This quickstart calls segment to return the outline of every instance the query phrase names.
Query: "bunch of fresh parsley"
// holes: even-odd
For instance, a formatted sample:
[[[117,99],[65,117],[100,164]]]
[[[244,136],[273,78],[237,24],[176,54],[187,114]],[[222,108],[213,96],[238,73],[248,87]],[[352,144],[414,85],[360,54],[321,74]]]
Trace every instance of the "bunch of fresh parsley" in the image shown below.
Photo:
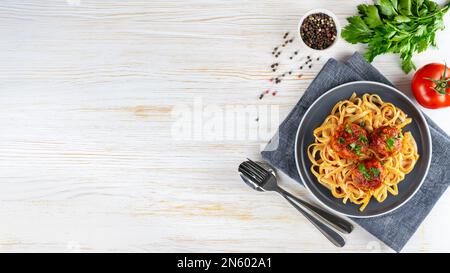
[[[378,55],[386,53],[396,53],[400,54],[402,61],[402,69],[406,74],[416,67],[412,60],[413,53],[419,53],[427,49],[431,45],[436,47],[435,37],[436,31],[444,29],[443,17],[450,7],[450,3],[442,8],[434,2],[429,0],[377,0],[375,5],[362,4],[358,6],[359,16],[355,16],[347,18],[349,23],[343,30],[341,36],[347,41],[354,44],[359,43],[363,43],[368,44],[368,49],[364,56],[370,63]]]

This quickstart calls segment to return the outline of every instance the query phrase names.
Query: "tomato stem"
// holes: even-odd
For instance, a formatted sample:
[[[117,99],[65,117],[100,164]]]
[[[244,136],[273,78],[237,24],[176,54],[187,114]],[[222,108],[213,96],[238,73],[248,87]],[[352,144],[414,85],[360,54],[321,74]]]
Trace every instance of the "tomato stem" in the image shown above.
[[[443,95],[447,95],[447,89],[450,88],[450,78],[448,79],[446,78],[447,70],[447,64],[445,63],[443,74],[442,74],[440,79],[424,78],[426,80],[432,81],[436,86],[432,88],[433,90],[439,94]]]

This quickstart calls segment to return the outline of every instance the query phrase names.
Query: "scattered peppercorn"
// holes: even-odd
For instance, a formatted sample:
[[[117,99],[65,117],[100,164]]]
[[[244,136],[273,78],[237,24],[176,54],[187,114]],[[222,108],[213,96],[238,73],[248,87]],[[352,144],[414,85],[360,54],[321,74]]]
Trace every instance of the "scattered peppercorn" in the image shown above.
[[[291,51],[291,55],[285,59],[290,58],[288,60],[298,60],[299,62],[303,62],[299,67],[300,71],[306,66],[311,68],[314,62],[320,58],[313,55],[308,55],[306,56],[301,54],[302,50],[298,49],[297,50]],[[296,69],[292,70],[286,70],[276,76],[274,75],[268,80],[272,84],[280,84],[286,77],[291,78],[287,75],[294,75],[291,77],[301,79],[303,76],[303,74],[295,74],[299,70]],[[278,58],[282,53],[281,48],[285,46],[287,50],[289,46],[288,44],[293,42],[293,38],[289,36],[289,32],[286,32],[284,38],[283,42],[277,46],[273,48],[272,54],[274,58]],[[278,91],[274,90],[270,88],[263,91],[259,94],[258,98],[261,100],[266,96],[270,94],[274,96],[278,94]],[[279,60],[274,59],[275,61],[270,65],[270,69],[273,72],[277,72],[281,66],[280,65],[281,62],[285,60],[283,58]],[[256,121],[260,120],[257,116]],[[289,65],[294,64],[295,63],[289,63]],[[295,57],[299,55],[299,57]],[[283,62],[283,66],[285,65]]]

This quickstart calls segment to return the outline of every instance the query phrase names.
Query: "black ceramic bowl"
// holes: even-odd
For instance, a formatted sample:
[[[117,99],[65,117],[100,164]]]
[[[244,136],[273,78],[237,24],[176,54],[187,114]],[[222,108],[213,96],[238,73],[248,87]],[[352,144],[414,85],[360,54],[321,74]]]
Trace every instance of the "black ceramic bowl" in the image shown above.
[[[398,208],[405,203],[417,192],[424,180],[428,171],[430,165],[432,148],[431,138],[427,122],[421,112],[408,97],[396,89],[387,85],[375,82],[365,81],[359,81],[341,85],[328,91],[316,100],[309,108],[300,122],[296,137],[295,153],[296,155],[296,162],[299,174],[305,185],[309,190],[323,205],[336,212],[352,217],[364,218],[378,216],[388,213]],[[404,180],[400,182],[398,186],[399,192],[397,196],[389,195],[384,202],[379,203],[376,199],[372,198],[363,212],[359,212],[359,205],[354,204],[349,201],[345,205],[341,199],[333,197],[330,191],[319,183],[314,175],[310,172],[311,163],[307,154],[307,147],[314,142],[313,130],[322,124],[324,120],[330,113],[334,105],[340,101],[350,98],[354,91],[359,97],[365,93],[376,94],[380,96],[383,101],[392,103],[397,107],[404,111],[413,121],[403,129],[406,131],[410,131],[417,142],[419,158],[412,172],[407,175]]]

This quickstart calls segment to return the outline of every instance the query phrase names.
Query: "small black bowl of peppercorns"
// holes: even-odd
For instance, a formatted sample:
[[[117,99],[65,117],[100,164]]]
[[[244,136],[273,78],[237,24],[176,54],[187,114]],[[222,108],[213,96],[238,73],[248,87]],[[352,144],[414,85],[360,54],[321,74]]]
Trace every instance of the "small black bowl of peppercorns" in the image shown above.
[[[338,20],[335,14],[327,10],[323,9],[315,9],[306,13],[301,19],[298,26],[298,34],[300,38],[300,42],[304,45],[310,49],[318,51],[323,51],[331,48],[337,41],[340,34],[340,29]]]

